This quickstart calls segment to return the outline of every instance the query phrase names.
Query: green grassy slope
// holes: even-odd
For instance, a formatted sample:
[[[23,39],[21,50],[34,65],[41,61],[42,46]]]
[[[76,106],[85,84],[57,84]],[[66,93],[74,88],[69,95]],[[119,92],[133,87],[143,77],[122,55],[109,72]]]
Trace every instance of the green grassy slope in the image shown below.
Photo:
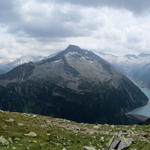
[[[3,138],[3,143],[0,144],[0,150],[58,150],[81,150],[83,146],[90,146],[94,147],[98,150],[104,148],[106,149],[109,142],[113,135],[129,137],[133,138],[134,142],[132,144],[128,149],[146,150],[150,150],[150,126],[140,126],[136,125],[130,126],[122,126],[106,125],[108,124],[103,125],[97,124],[99,125],[87,124],[80,124],[66,120],[61,119],[57,119],[38,115],[19,113],[6,112],[0,111],[0,142]]]

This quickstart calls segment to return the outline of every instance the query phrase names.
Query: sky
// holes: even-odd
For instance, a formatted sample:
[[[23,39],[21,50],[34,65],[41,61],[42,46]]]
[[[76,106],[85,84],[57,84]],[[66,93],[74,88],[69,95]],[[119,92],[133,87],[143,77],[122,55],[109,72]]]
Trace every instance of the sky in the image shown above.
[[[117,55],[136,54],[143,52],[150,53],[150,0],[0,0],[0,59],[14,59],[23,56],[33,55],[34,56],[46,56],[57,51],[63,50],[70,44],[78,45],[82,48],[94,51],[100,51]]]

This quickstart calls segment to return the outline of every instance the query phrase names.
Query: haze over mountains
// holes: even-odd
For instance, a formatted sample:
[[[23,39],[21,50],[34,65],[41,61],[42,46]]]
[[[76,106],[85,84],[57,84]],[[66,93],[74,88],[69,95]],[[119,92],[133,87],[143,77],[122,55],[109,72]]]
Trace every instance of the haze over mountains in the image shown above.
[[[1,74],[5,73],[18,66],[19,65],[30,62],[37,62],[42,60],[43,59],[49,58],[54,56],[60,52],[56,52],[46,57],[42,56],[23,56],[14,60],[15,61],[5,61],[2,59],[1,61],[1,58],[0,57],[1,62],[0,60],[0,74]]]
[[[60,117],[73,120],[80,122],[88,122],[92,123],[95,122],[104,123],[123,124],[127,124],[132,123],[133,120],[131,120],[124,114],[136,108],[142,106],[146,104],[148,100],[146,96],[142,93],[138,87],[134,84],[126,77],[114,69],[110,64],[100,57],[90,51],[84,50],[74,45],[70,45],[67,49],[53,56],[35,63],[33,62],[26,63],[15,68],[7,73],[0,76],[0,109],[8,110],[13,111],[26,112],[37,113],[45,115],[50,115],[56,117]]]
[[[9,71],[15,67],[22,64],[29,62],[33,61],[31,62],[41,61],[39,60],[44,59],[44,57],[38,56],[24,56],[22,57],[21,57],[13,61],[7,62],[3,62],[3,60],[0,64],[0,74],[1,74],[5,73]]]
[[[150,76],[149,78],[150,70],[150,54],[148,53],[142,53],[138,55],[133,55],[117,56],[109,54],[101,53],[102,52],[96,54],[98,54],[98,55],[106,60],[113,65],[116,69],[124,74],[137,83],[141,86],[143,86],[149,88],[150,88]]]

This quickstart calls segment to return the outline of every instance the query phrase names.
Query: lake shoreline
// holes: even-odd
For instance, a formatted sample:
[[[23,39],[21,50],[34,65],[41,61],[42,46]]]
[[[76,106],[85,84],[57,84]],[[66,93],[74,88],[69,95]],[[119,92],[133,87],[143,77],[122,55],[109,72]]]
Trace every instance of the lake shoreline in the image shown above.
[[[149,99],[147,103],[148,104],[143,105],[145,106],[138,107],[131,111],[126,114],[128,114],[134,116],[140,116],[141,119],[142,116],[146,118],[150,118],[150,89],[146,88],[140,87],[141,90]]]
[[[146,120],[150,119],[150,117],[145,116],[137,114],[130,114],[128,113],[125,115],[130,116],[134,118],[140,122],[142,123],[148,121]]]

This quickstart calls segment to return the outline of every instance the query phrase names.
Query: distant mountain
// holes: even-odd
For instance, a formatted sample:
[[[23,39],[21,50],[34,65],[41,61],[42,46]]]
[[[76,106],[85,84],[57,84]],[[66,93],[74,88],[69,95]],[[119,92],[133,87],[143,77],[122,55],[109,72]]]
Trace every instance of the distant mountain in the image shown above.
[[[1,62],[0,65],[0,74],[6,73],[7,72],[19,65],[30,62],[36,62],[41,60],[45,58],[41,56],[24,56],[22,57],[21,57],[11,62],[4,62],[6,63]]]
[[[60,52],[56,52],[52,54],[47,57],[39,56],[23,56],[19,58],[18,58],[15,60],[10,62],[4,61],[6,62],[1,61],[3,62],[0,62],[0,74],[6,73],[7,72],[16,67],[25,63],[32,62],[37,62],[42,60],[43,59],[49,58],[53,57],[59,53]]]
[[[130,55],[120,56],[116,56],[108,54],[101,53],[97,53],[98,55],[106,60],[110,63],[118,70],[129,77],[129,78],[133,80],[139,84],[147,87],[150,88],[150,75],[149,77],[150,71],[150,54],[146,53],[142,53],[136,56],[137,55]]]
[[[76,46],[70,45],[68,48],[52,57],[43,60],[35,63],[31,62],[21,65],[15,68],[9,72],[0,76],[0,109],[22,112],[29,112],[36,113],[58,117],[72,120],[80,122],[87,122],[91,123],[95,122],[100,123],[127,124],[131,123],[125,113],[137,107],[142,106],[146,104],[148,100],[146,96],[141,92],[139,88],[135,85],[126,77],[120,73],[115,70],[110,64],[100,57],[96,55],[92,52],[82,49]]]
[[[18,59],[13,62],[13,66],[17,66],[28,62],[36,62],[41,60],[45,57],[39,56],[24,56]]]

